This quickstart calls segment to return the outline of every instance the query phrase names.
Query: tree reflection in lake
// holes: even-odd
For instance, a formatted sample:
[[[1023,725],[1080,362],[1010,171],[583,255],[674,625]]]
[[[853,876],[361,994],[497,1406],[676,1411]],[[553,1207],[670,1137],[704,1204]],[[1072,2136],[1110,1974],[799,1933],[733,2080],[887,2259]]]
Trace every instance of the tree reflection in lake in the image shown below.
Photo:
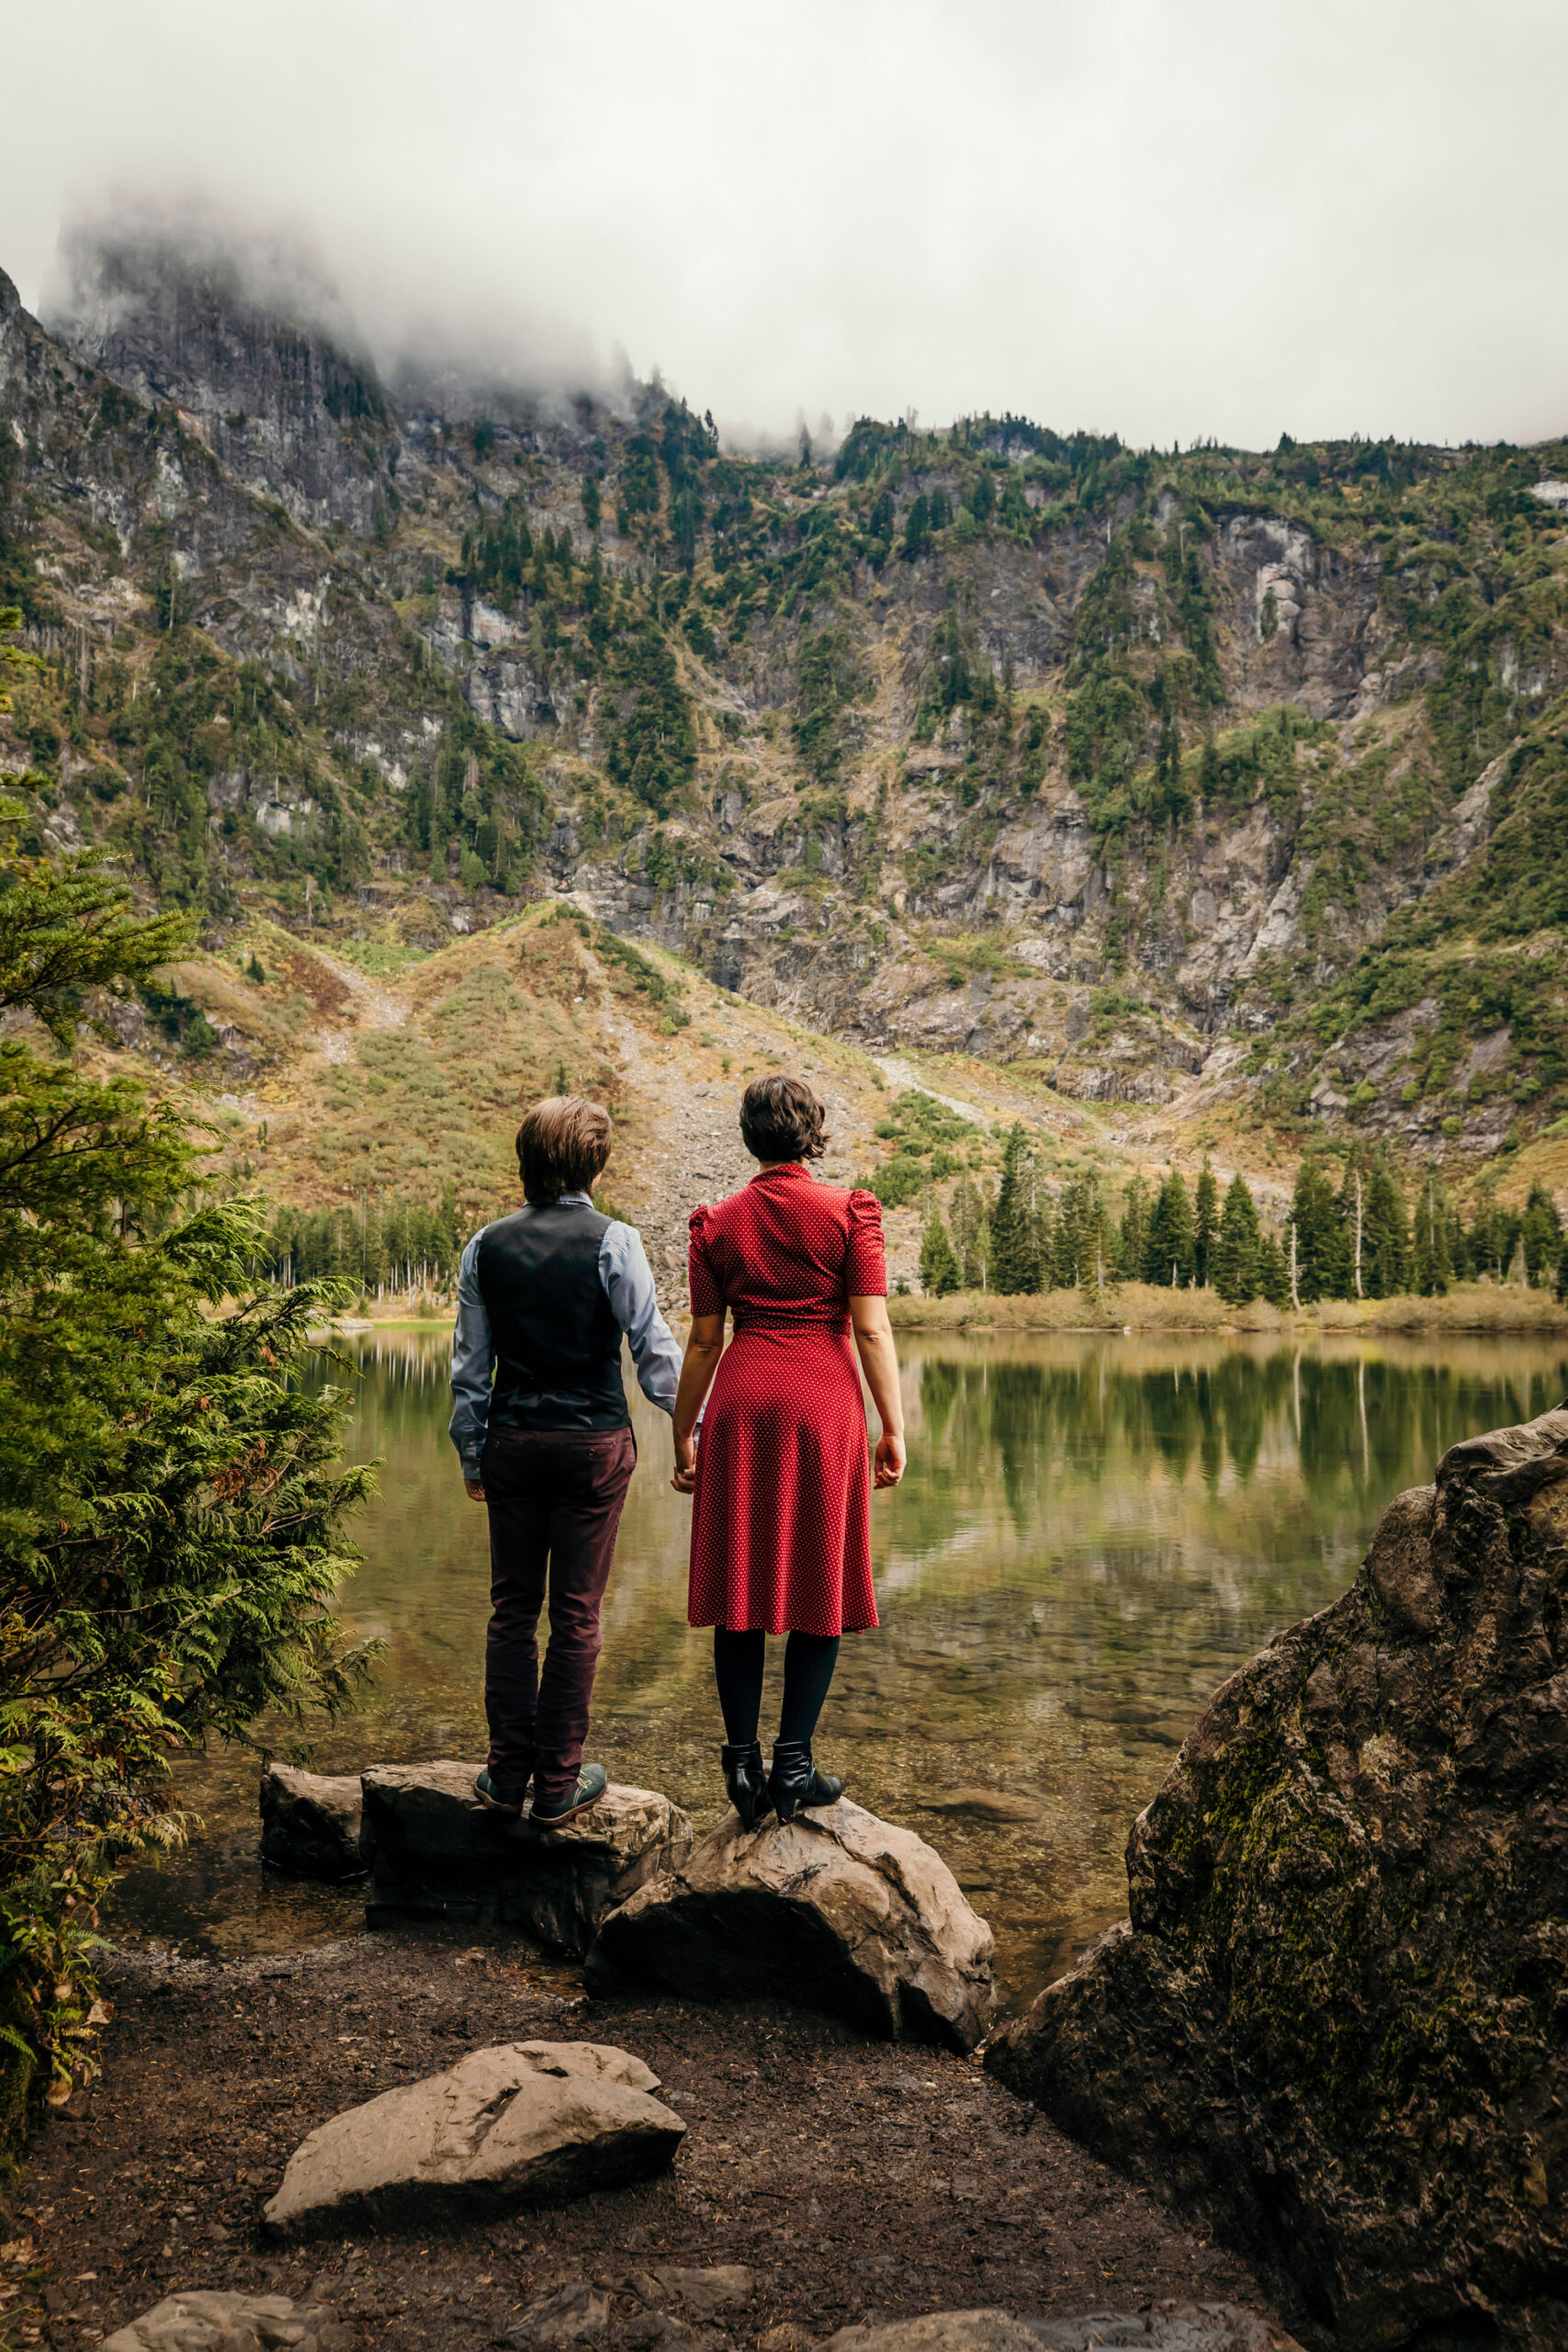
[[[904,1486],[873,1506],[874,1549],[883,1631],[847,1641],[818,1746],[857,1800],[918,1828],[940,1848],[997,1930],[1002,1977],[1015,1994],[1039,1982],[1126,1905],[1122,1851],[1130,1821],[1157,1787],[1197,1710],[1222,1678],[1280,1629],[1345,1589],[1383,1507],[1461,1436],[1535,1416],[1568,1394],[1568,1347],[1513,1340],[1326,1342],[1301,1350],[1249,1340],[903,1336],[911,1464]],[[316,1767],[482,1752],[481,1658],[487,1589],[484,1514],[463,1498],[446,1436],[446,1346],[437,1335],[382,1333],[350,1347],[361,1373],[351,1440],[355,1457],[384,1456],[382,1491],[361,1529],[366,1560],[345,1600],[356,1630],[386,1638],[385,1661],[360,1713],[317,1740]],[[684,1626],[686,1504],[668,1490],[669,1425],[632,1390],[640,1460],[606,1608],[593,1747],[616,1777],[662,1785],[706,1824],[721,1810],[707,1637]],[[256,1949],[344,1929],[357,1898],[263,1880],[254,1862],[254,1758],[220,1754],[183,1770],[185,1799],[205,1816],[209,1834],[163,1869],[138,1871],[117,1905],[119,1928],[219,1950]]]

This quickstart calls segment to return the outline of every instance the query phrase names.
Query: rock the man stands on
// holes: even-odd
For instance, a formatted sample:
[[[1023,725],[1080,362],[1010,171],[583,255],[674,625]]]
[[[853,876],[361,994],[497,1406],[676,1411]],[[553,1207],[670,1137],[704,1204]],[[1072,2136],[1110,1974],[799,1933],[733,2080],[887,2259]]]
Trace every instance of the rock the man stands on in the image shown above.
[[[595,1211],[590,1194],[609,1157],[613,1129],[606,1111],[579,1097],[543,1100],[526,1114],[516,1139],[525,1206],[480,1230],[462,1253],[450,1378],[456,1405],[450,1426],[468,1496],[489,1507],[492,1612],[487,1634],[485,1693],[491,1750],[475,1786],[487,1806],[515,1816],[533,1784],[533,1822],[558,1826],[597,1802],[607,1784],[603,1766],[581,1761],[601,1637],[601,1608],[637,1452],[620,1366],[622,1336],[628,1339],[643,1393],[667,1414],[673,1410],[681,1353],[660,1313],[648,1261],[637,1230]],[[541,1674],[536,1629],[547,1586],[550,1636]]]

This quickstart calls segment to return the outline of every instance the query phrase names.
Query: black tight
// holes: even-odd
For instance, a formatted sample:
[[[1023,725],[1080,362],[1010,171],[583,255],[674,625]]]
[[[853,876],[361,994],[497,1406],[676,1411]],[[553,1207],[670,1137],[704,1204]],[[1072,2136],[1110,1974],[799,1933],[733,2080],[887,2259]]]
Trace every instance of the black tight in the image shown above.
[[[757,1738],[764,1668],[765,1634],[760,1629],[735,1632],[719,1626],[714,1629],[715,1670],[727,1739],[733,1746],[747,1746]],[[779,1737],[782,1742],[810,1742],[833,1675],[840,1637],[790,1632],[786,1641]]]

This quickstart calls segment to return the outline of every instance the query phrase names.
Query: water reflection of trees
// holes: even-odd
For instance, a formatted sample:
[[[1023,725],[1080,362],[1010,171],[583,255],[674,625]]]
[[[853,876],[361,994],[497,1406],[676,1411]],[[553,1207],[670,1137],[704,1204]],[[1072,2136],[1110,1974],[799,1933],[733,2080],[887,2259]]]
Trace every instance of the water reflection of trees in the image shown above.
[[[1406,1485],[1425,1482],[1447,1446],[1476,1431],[1532,1418],[1557,1403],[1568,1380],[1568,1363],[1483,1369],[1450,1363],[1404,1363],[1364,1354],[1337,1359],[1280,1348],[1265,1354],[1236,1351],[1208,1363],[1121,1366],[1103,1354],[1069,1363],[923,1355],[918,1366],[923,1442],[931,1459],[929,1535],[940,1544],[942,1521],[977,1484],[997,1481],[1020,1534],[1039,1518],[1057,1463],[1077,1480],[1147,1476],[1155,1464],[1177,1485],[1185,1485],[1195,1465],[1212,1496],[1228,1477],[1243,1488],[1254,1480],[1263,1453],[1294,1468],[1310,1500],[1322,1506],[1386,1500]]]

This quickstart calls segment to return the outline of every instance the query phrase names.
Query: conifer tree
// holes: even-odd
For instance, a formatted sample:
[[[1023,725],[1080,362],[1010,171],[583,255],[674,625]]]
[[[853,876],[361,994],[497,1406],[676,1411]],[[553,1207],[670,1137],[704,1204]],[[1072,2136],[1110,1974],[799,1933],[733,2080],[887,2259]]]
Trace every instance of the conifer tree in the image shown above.
[[[298,1375],[310,1326],[344,1297],[310,1287],[257,1295],[250,1273],[266,1245],[255,1204],[201,1202],[199,1149],[170,1108],[153,1108],[130,1080],[95,1081],[68,1058],[84,989],[138,986],[186,945],[178,922],[138,917],[129,889],[84,855],[52,866],[17,851],[25,808],[0,803],[0,1011],[30,1014],[34,1024],[0,1037],[0,1706],[8,1757],[0,1792],[0,2126],[15,2127],[39,2072],[62,2098],[89,2048],[94,1912],[124,1853],[180,1834],[165,1797],[170,1756],[213,1734],[236,1736],[265,1707],[292,1711],[346,1688],[329,1600],[345,1564],[336,1525],[370,1475],[334,1470],[341,1425],[333,1390],[312,1395]],[[52,1032],[58,1051],[34,1052],[39,1028]]]
[[[1231,1306],[1244,1306],[1258,1295],[1261,1288],[1260,1255],[1261,1238],[1255,1203],[1246,1181],[1238,1170],[1228,1187],[1213,1252],[1213,1283],[1224,1300]]]
[[[1446,1295],[1452,1274],[1448,1210],[1438,1190],[1435,1174],[1429,1174],[1416,1199],[1411,1272],[1414,1286],[1420,1295],[1427,1296]]]
[[[966,1175],[955,1185],[950,1204],[953,1241],[960,1267],[963,1289],[979,1291],[987,1287],[989,1248],[989,1231],[986,1204],[976,1183]]]
[[[1213,1260],[1219,1221],[1218,1187],[1209,1160],[1206,1156],[1196,1186],[1193,1206],[1194,1225],[1194,1272],[1199,1287],[1209,1287],[1213,1281]]]
[[[1554,1288],[1555,1296],[1560,1304],[1568,1305],[1568,1240],[1565,1240],[1557,1263]]]
[[[1143,1252],[1142,1279],[1149,1283],[1170,1287],[1186,1287],[1192,1279],[1194,1268],[1194,1232],[1192,1205],[1180,1172],[1172,1169],[1163,1181],[1148,1222]]]
[[[1522,1219],[1520,1237],[1524,1251],[1527,1277],[1531,1286],[1544,1287],[1552,1280],[1562,1243],[1562,1223],[1551,1197],[1538,1180],[1532,1183]]]
[[[1088,1174],[1071,1179],[1063,1190],[1055,1229],[1051,1280],[1055,1287],[1089,1287],[1115,1268],[1107,1217],[1096,1178]]]
[[[933,1196],[922,1237],[919,1262],[919,1277],[923,1293],[929,1296],[944,1296],[955,1293],[960,1288],[960,1268],[938,1201]]]
[[[1271,1233],[1265,1233],[1260,1240],[1258,1256],[1258,1280],[1259,1295],[1279,1310],[1285,1311],[1292,1306],[1290,1278],[1284,1251],[1277,1236]]]
[[[1001,1295],[1022,1295],[1039,1290],[1040,1270],[1035,1243],[1034,1191],[1034,1166],[1021,1123],[1015,1123],[1006,1140],[998,1197],[991,1220],[990,1287]]]
[[[1039,1188],[1033,1227],[1033,1248],[1038,1274],[1036,1288],[1044,1291],[1055,1287],[1054,1270],[1058,1250],[1059,1217],[1054,1215],[1051,1200],[1043,1188]]]
[[[1117,1241],[1116,1270],[1120,1280],[1142,1281],[1148,1221],[1148,1196],[1146,1185],[1142,1178],[1134,1176],[1128,1183],[1124,1194]]]
[[[1362,1236],[1364,1295],[1373,1298],[1385,1298],[1403,1294],[1410,1287],[1410,1234],[1402,1191],[1386,1159],[1380,1157],[1365,1186]]]
[[[1303,1306],[1324,1298],[1349,1295],[1351,1275],[1348,1240],[1334,1193],[1320,1156],[1311,1151],[1301,1161],[1289,1216],[1296,1230],[1298,1295]]]

